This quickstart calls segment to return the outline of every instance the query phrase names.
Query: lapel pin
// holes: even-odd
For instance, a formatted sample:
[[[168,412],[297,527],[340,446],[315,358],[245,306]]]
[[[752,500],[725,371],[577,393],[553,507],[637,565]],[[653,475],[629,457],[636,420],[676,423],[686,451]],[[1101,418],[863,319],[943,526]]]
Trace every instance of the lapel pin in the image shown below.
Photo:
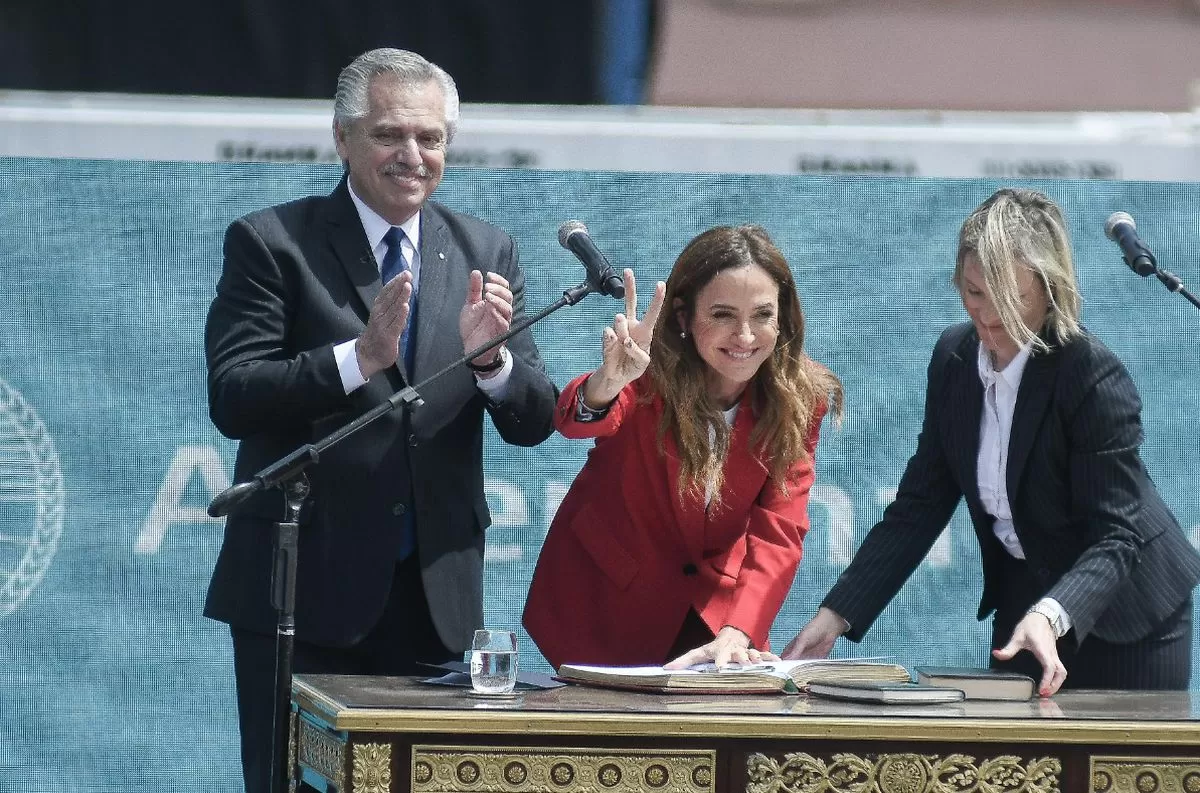
[[[442,260],[445,260],[445,256],[443,252],[438,252],[438,258]]]

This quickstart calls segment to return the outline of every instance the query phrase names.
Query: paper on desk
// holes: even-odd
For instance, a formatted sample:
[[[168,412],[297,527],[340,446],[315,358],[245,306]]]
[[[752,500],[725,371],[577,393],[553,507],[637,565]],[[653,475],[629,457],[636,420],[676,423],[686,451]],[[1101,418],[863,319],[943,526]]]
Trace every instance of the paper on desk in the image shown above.
[[[425,664],[432,669],[446,670],[446,674],[421,680],[422,683],[458,687],[471,687],[469,667],[465,662],[452,662],[441,664]],[[518,672],[515,690],[538,690],[562,687],[566,684],[547,675],[531,672]]]
[[[766,672],[782,677],[790,677],[793,670],[811,666],[823,666],[834,664],[879,663],[891,656],[871,656],[867,657],[840,659],[815,659],[787,660],[749,664],[731,664],[718,669],[715,664],[710,662],[693,665],[680,670],[668,670],[661,666],[615,666],[571,664],[572,668],[589,672],[602,673],[617,670],[623,675],[634,677],[658,677],[665,673],[676,674],[699,674],[753,672]]]
[[[790,668],[807,663],[803,661],[785,661],[780,662],[742,665],[732,664],[718,669],[713,663],[703,663],[676,670],[668,670],[661,666],[614,666],[570,664],[572,668],[580,671],[601,674],[618,671],[623,677],[657,679],[665,674],[683,676],[713,674],[764,673],[787,679]]]

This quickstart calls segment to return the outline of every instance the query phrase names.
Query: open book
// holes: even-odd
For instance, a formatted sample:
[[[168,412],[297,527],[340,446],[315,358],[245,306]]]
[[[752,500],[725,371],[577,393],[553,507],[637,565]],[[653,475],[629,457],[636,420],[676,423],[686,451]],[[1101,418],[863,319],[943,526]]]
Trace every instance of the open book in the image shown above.
[[[711,664],[698,665],[681,670],[667,670],[660,666],[593,666],[565,664],[559,667],[558,678],[568,682],[595,686],[671,693],[797,693],[815,681],[853,680],[907,682],[911,679],[906,667],[873,659],[811,659],[807,660],[770,662],[717,669]]]

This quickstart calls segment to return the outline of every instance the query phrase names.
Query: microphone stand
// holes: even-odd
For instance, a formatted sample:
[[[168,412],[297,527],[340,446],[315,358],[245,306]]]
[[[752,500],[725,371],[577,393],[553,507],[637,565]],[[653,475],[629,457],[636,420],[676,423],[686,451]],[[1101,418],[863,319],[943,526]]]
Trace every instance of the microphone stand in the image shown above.
[[[207,510],[211,517],[228,515],[253,494],[266,489],[277,488],[284,490],[286,500],[285,519],[274,524],[272,584],[272,605],[278,612],[276,647],[271,793],[285,793],[293,770],[288,753],[295,626],[294,611],[300,511],[311,489],[304,470],[320,461],[320,454],[398,408],[411,410],[424,404],[418,391],[458,367],[501,344],[564,306],[574,305],[592,293],[608,294],[607,285],[598,279],[589,278],[586,282],[564,291],[561,298],[535,315],[525,318],[505,332],[464,355],[414,386],[410,385],[393,394],[389,399],[349,422],[315,443],[305,445],[258,472],[249,481],[235,484],[214,497]]]
[[[1134,263],[1124,256],[1127,265],[1139,276],[1146,277],[1152,274],[1171,292],[1180,294],[1199,310],[1200,308],[1200,301],[1184,287],[1180,278],[1173,273],[1158,266],[1156,260],[1146,251],[1146,261]]]
[[[1200,308],[1200,301],[1183,286],[1180,278],[1171,272],[1161,268],[1156,268],[1155,273],[1158,279],[1169,291],[1180,294],[1199,310]]]

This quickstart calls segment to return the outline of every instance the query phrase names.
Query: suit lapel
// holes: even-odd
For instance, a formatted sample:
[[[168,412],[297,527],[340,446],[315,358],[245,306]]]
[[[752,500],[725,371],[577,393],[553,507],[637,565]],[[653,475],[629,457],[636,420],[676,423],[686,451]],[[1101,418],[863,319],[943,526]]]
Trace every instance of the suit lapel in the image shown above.
[[[1008,454],[1006,480],[1009,502],[1016,502],[1022,472],[1027,462],[1044,415],[1048,407],[1057,373],[1054,353],[1040,353],[1035,350],[1029,359],[1022,375],[1014,411]]]
[[[703,553],[704,533],[704,505],[701,499],[691,494],[679,495],[679,447],[673,434],[668,432],[662,440],[662,450],[666,459],[667,477],[666,484],[668,491],[665,498],[671,501],[671,510],[674,514],[674,523],[679,530],[680,538],[695,560]],[[651,457],[658,457],[657,445],[653,439],[646,446],[646,454]],[[658,417],[661,413],[661,401],[658,410],[655,410],[654,431],[658,431]],[[662,397],[655,396],[660,402]]]
[[[421,212],[420,273],[416,330],[416,350],[414,369],[428,375],[438,364],[436,353],[439,345],[438,333],[450,328],[457,328],[457,318],[445,316],[457,303],[448,297],[462,291],[465,300],[465,289],[455,287],[453,282],[459,275],[451,270],[459,265],[446,225],[431,203],[426,205]]]
[[[667,482],[671,488],[670,499],[682,540],[694,559],[702,558],[705,548],[705,540],[709,523],[717,524],[735,514],[744,516],[749,510],[749,505],[761,490],[767,475],[767,468],[755,456],[750,446],[750,436],[755,419],[748,399],[744,399],[735,419],[731,434],[730,447],[723,468],[724,483],[722,490],[723,502],[711,515],[701,496],[689,495],[680,500],[677,489],[680,472],[680,463],[676,442],[670,434],[663,440],[666,454]]]
[[[768,475],[768,470],[752,449],[750,437],[756,420],[751,404],[753,400],[747,394],[738,410],[731,433],[730,446],[723,469],[725,483],[723,491],[724,500],[720,508],[707,517],[712,521],[720,521],[734,514],[741,515],[748,514],[750,506],[762,490]]]
[[[952,353],[945,368],[945,390],[939,407],[944,413],[944,424],[946,439],[944,446],[952,468],[956,472],[964,494],[969,503],[977,503],[979,499],[978,474],[977,469],[980,426],[983,404],[983,388],[978,372],[978,337],[972,329]],[[930,383],[930,388],[937,387],[936,383]]]
[[[328,238],[335,257],[346,272],[361,303],[359,312],[365,321],[381,288],[379,269],[372,252],[368,247],[364,229],[349,194],[346,177],[342,181],[331,195],[327,217]]]

